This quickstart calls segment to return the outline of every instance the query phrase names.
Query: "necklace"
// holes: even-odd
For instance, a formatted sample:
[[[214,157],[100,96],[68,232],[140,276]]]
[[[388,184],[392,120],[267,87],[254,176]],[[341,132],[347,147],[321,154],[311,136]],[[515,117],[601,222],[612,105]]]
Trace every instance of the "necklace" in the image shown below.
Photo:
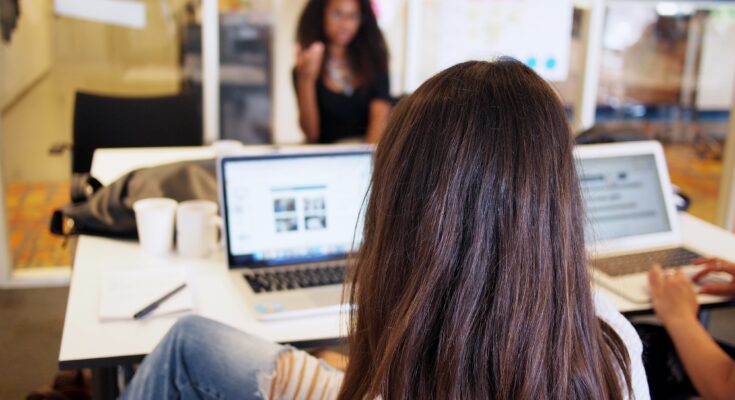
[[[326,67],[330,79],[343,89],[341,90],[345,95],[350,96],[354,93],[354,89],[352,85],[352,73],[344,61],[331,58],[329,58]]]

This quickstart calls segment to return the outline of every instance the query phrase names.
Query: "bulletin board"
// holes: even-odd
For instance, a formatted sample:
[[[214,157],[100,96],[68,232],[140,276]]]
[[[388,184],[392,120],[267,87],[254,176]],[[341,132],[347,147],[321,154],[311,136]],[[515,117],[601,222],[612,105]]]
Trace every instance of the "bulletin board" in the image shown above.
[[[549,81],[564,81],[568,76],[571,40],[573,7],[571,0],[410,0],[408,4],[407,50],[405,88],[409,92],[415,90],[424,80],[438,72],[457,63],[473,59],[487,60],[503,55],[515,58],[525,63]]]
[[[703,33],[701,53],[697,81],[697,88],[696,107],[701,110],[729,110],[733,103],[733,89],[735,85],[735,49],[732,44],[735,37],[735,7],[730,4],[713,7]]]

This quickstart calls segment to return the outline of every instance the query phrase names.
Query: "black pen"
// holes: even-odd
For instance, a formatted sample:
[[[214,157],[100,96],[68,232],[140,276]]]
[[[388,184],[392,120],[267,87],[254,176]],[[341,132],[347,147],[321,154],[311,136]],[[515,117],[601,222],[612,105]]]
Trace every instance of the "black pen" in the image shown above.
[[[177,287],[149,305],[134,314],[134,319],[140,319],[144,317],[148,314],[153,311],[157,308],[164,302],[171,297],[186,287],[187,285],[186,283],[182,283],[181,285]]]

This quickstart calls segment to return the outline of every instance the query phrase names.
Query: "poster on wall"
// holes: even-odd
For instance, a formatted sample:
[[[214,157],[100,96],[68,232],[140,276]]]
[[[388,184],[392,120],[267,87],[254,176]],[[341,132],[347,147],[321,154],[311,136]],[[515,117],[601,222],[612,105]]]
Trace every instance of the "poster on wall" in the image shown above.
[[[735,6],[729,5],[721,5],[716,8],[712,7],[704,28],[697,80],[697,86],[696,107],[701,110],[731,110],[733,101],[733,89],[735,82],[735,49],[731,46],[735,37]]]
[[[144,29],[146,25],[146,7],[143,2],[128,0],[54,0],[54,9],[57,16],[62,16],[115,25],[129,28]]]
[[[564,81],[568,76],[572,26],[573,4],[571,0],[409,0],[406,76],[406,89],[411,92],[430,76],[454,64],[469,60],[487,60],[502,56],[510,56],[523,62],[549,81]]]

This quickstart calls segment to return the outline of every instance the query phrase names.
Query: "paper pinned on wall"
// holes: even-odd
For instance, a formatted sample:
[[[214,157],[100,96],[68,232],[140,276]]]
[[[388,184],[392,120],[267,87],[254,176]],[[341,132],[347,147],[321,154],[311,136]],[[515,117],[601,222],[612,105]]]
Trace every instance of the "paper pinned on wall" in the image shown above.
[[[54,0],[54,8],[55,12],[58,16],[62,16],[82,19],[97,22],[116,25],[138,29],[143,29],[146,25],[146,8],[144,3],[131,0]]]
[[[468,60],[488,60],[502,55],[514,57],[529,66],[544,78],[551,81],[562,81],[567,79],[571,44],[573,7],[572,0],[483,0],[409,0],[409,6],[406,90],[410,92],[414,90],[425,80],[443,69]]]
[[[122,320],[132,320],[135,313],[147,306],[182,284],[187,283],[186,287],[164,302],[155,310],[145,317],[147,319],[159,316],[181,313],[195,310],[194,295],[190,270],[178,268],[141,268],[121,269],[117,268],[103,271],[100,291],[99,317],[101,321]]]

